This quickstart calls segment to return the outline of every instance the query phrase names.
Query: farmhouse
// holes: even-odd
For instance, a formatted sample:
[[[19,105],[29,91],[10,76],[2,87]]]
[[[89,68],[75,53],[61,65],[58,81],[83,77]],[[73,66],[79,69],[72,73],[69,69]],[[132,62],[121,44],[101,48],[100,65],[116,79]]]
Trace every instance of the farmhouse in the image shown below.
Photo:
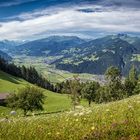
[[[0,105],[5,105],[5,102],[6,98],[10,95],[8,93],[0,93]]]

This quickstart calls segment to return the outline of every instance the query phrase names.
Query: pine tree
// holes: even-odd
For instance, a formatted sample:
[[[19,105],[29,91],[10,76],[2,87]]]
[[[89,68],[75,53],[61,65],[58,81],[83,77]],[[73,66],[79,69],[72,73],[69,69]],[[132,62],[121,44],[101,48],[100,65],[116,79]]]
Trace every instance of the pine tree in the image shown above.
[[[136,85],[138,78],[136,69],[134,65],[133,65],[130,70],[129,73],[129,79],[133,85]]]
[[[117,68],[112,66],[108,68],[105,74],[106,78],[108,82],[107,85],[106,85],[109,91],[109,96],[110,96],[112,101],[121,99],[127,96],[126,92],[124,91],[122,82],[121,81],[122,79],[120,70]]]
[[[124,87],[125,85],[125,89],[128,95],[128,96],[132,96],[134,94],[134,90],[136,87],[138,80],[137,72],[134,66],[135,65],[133,65],[130,70],[128,76],[125,80]]]

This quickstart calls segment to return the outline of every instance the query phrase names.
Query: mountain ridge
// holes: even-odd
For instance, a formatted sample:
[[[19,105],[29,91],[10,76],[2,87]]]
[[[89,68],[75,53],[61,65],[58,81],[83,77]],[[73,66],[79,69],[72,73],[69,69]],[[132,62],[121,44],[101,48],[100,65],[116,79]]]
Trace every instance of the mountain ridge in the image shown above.
[[[53,65],[57,68],[63,70],[80,73],[102,74],[103,74],[108,67],[112,65],[118,67],[119,67],[123,74],[128,73],[128,68],[129,70],[131,65],[135,65],[139,72],[140,66],[140,38],[127,35],[128,34],[117,34],[115,35],[110,35],[92,40],[85,40],[75,36],[50,36],[50,37],[32,41],[13,47],[13,50],[9,50],[12,52],[12,55],[24,55],[30,57],[34,56],[37,58],[36,59],[40,57],[45,58],[44,63],[48,65]]]
[[[84,40],[74,36],[50,36],[50,37],[37,40],[31,41],[16,47],[17,50],[15,51],[18,53],[17,51],[20,51],[22,53],[27,52],[27,55],[32,56],[36,56],[36,55],[38,56],[50,54],[54,55],[55,54],[66,48],[70,48],[78,45],[86,41]]]

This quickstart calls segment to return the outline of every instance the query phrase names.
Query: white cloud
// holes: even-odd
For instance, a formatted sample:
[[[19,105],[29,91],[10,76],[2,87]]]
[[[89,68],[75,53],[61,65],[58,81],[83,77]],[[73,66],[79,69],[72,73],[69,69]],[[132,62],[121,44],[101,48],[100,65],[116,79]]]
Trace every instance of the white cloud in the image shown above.
[[[138,10],[123,8],[118,10],[114,10],[114,12],[112,9],[105,11],[101,12],[85,13],[77,11],[76,10],[77,7],[72,8],[65,8],[57,10],[52,9],[53,13],[49,15],[48,13],[47,15],[47,10],[45,11],[40,11],[40,13],[43,12],[37,17],[35,16],[37,12],[39,15],[39,11],[33,12],[35,13],[27,13],[29,17],[33,17],[31,18],[27,18],[26,20],[22,21],[17,21],[1,22],[0,25],[0,39],[9,39],[13,40],[20,39],[25,39],[32,38],[36,37],[40,35],[49,35],[49,33],[54,32],[59,33],[59,32],[63,33],[67,33],[87,31],[91,31],[108,32],[112,33],[119,32],[135,32],[140,33],[140,10]],[[25,19],[27,14],[23,14],[19,16],[24,18]],[[91,7],[95,9],[95,6]]]

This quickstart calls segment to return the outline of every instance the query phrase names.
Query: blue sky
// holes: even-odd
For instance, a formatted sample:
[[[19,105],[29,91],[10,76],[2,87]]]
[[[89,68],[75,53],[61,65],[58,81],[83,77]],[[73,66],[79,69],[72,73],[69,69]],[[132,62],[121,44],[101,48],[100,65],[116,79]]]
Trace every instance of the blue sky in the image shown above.
[[[45,37],[52,35],[75,35],[84,38],[94,38],[102,36],[109,34],[124,33],[129,33],[135,35],[140,35],[140,0],[0,0],[0,40],[6,39],[13,40],[30,40]]]

